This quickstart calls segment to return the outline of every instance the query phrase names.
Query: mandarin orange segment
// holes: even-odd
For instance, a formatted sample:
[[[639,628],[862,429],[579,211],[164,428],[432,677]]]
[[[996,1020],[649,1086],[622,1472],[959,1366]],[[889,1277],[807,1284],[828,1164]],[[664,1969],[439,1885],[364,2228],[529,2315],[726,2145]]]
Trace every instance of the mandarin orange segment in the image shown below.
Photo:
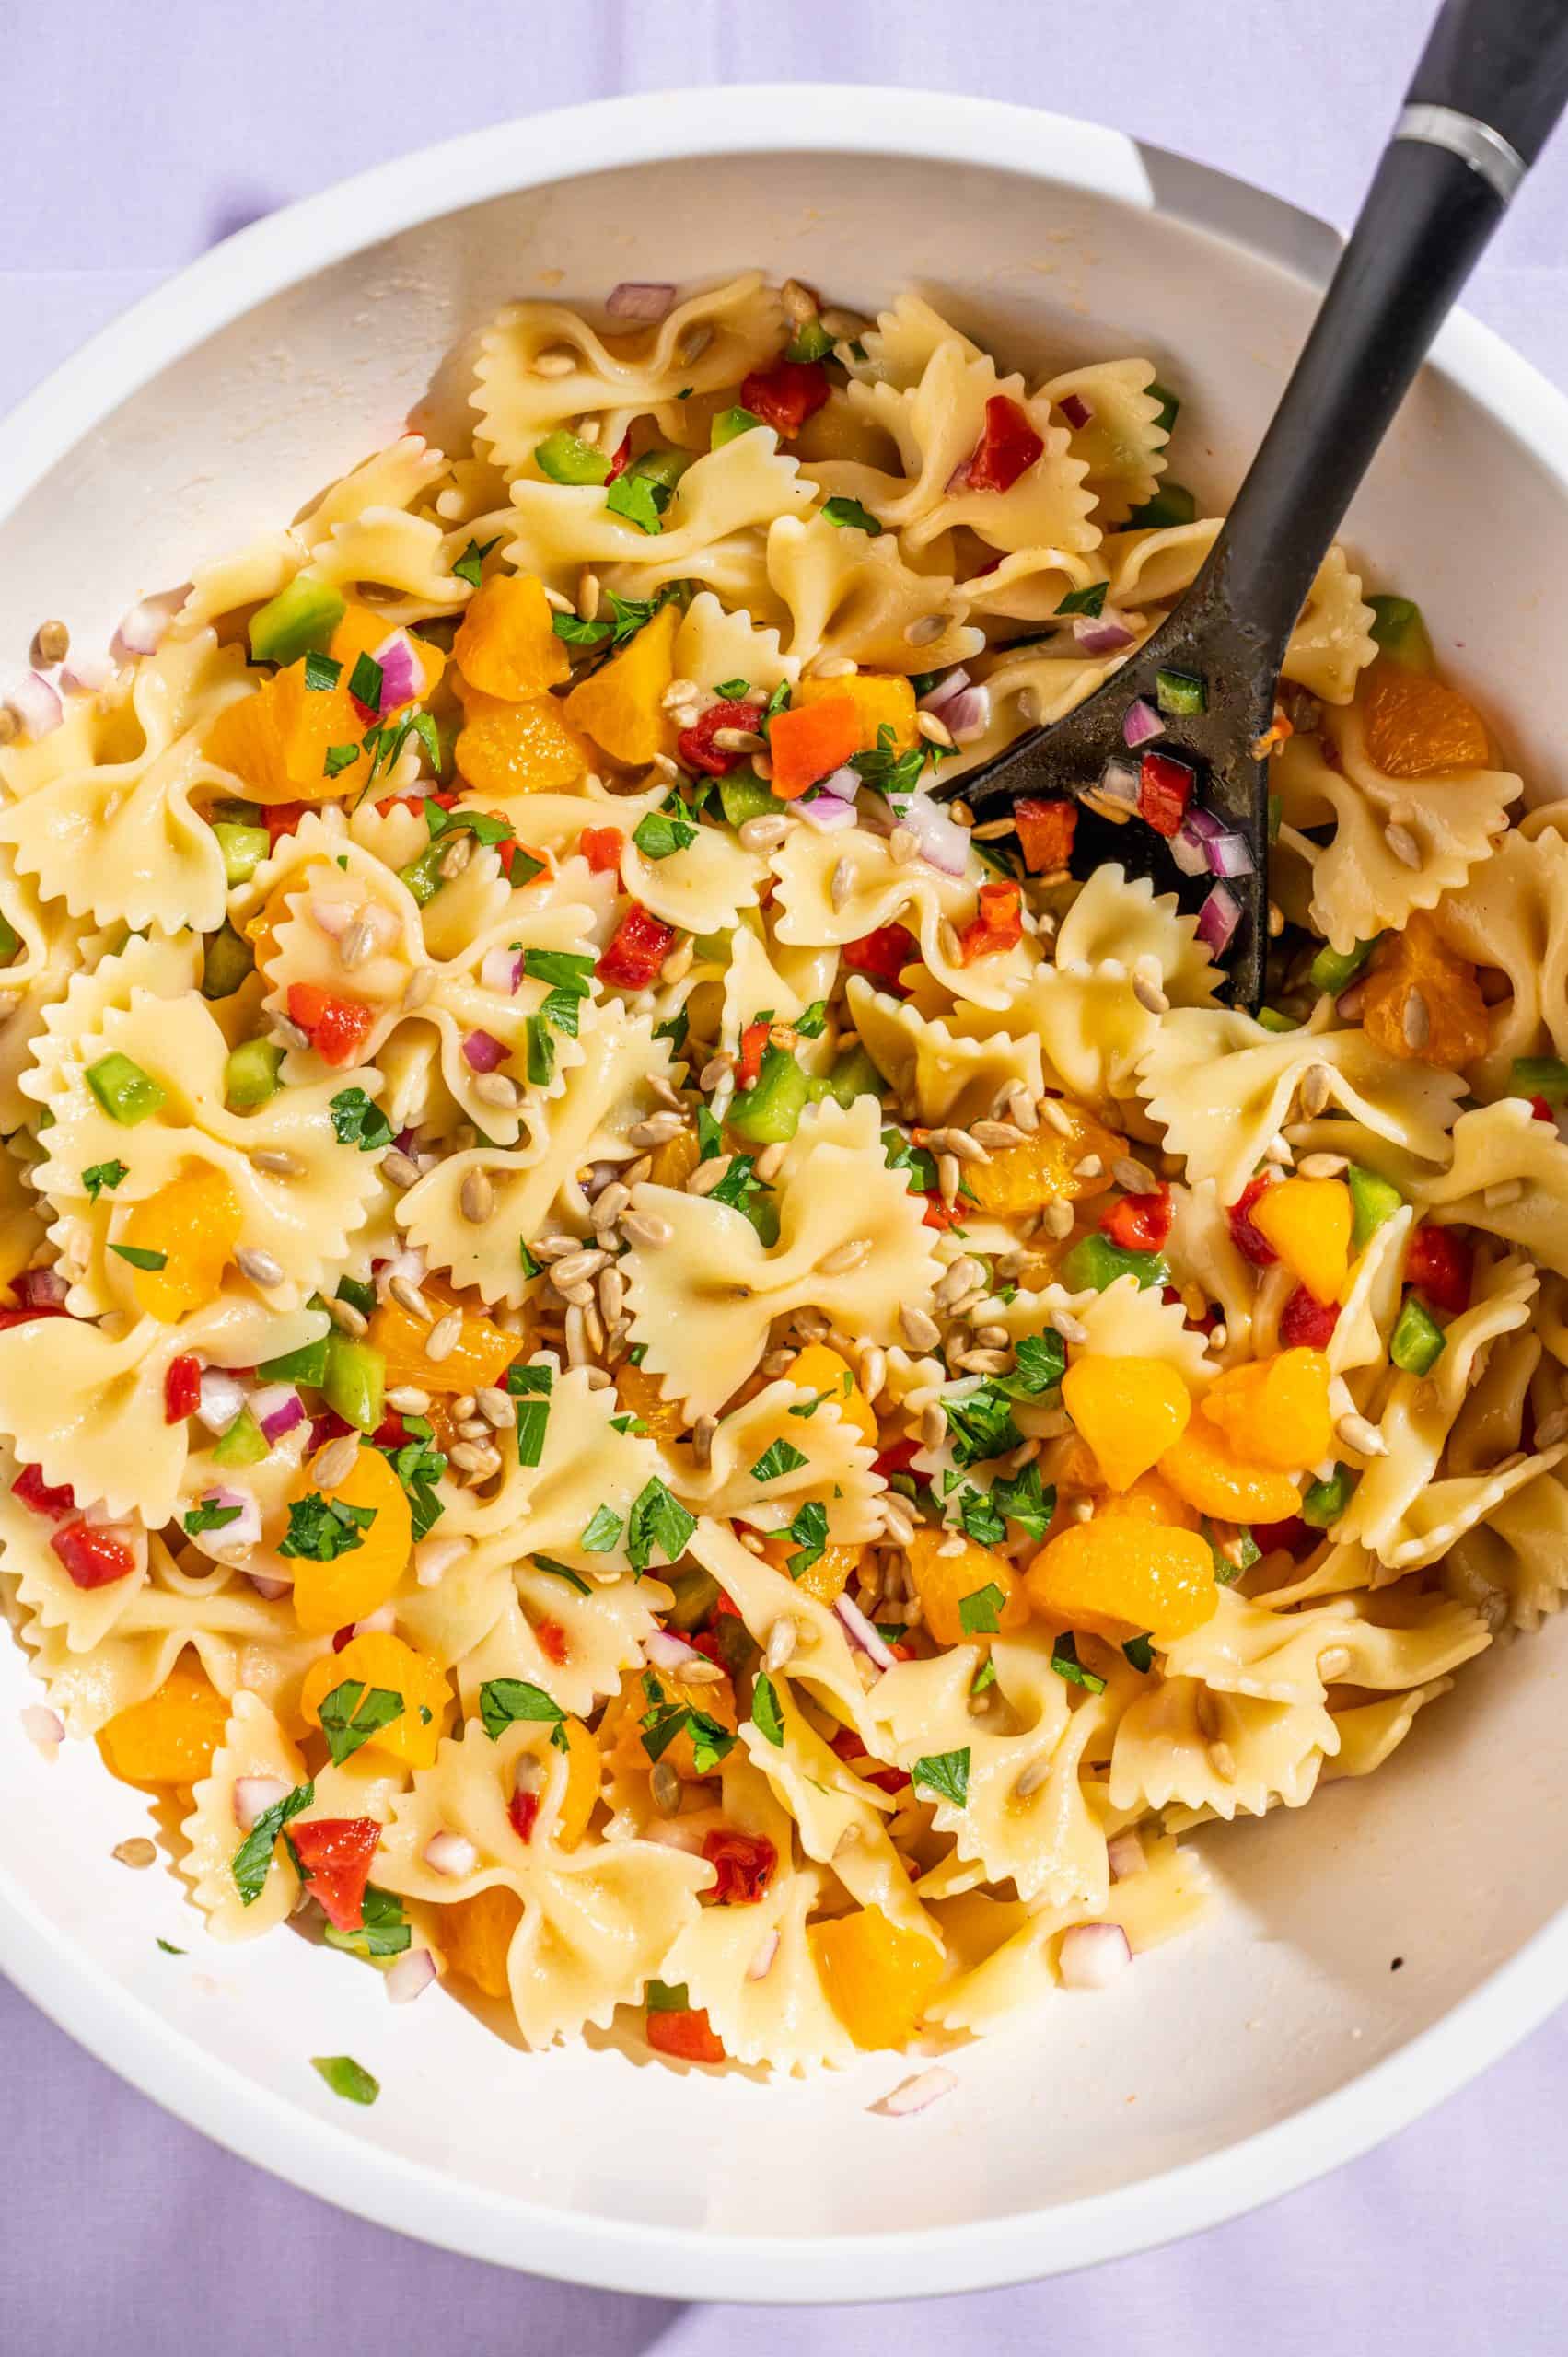
[[[494,575],[470,601],[453,644],[453,657],[468,683],[492,696],[517,702],[539,696],[570,678],[570,660],[564,643],[554,633],[552,612],[541,583],[530,575]]]
[[[562,1724],[566,1744],[567,1779],[553,1837],[561,1848],[575,1849],[587,1829],[599,1795],[603,1761],[596,1738],[583,1720],[571,1715]]]
[[[389,623],[384,612],[352,600],[333,633],[329,650],[333,659],[343,666],[341,684],[345,690],[356,659],[362,653],[373,659],[401,626]],[[447,659],[441,648],[404,628],[401,633],[413,652],[418,671],[414,695],[394,705],[389,703],[379,717],[389,719],[428,699],[443,677]],[[361,732],[371,725],[361,717]],[[303,665],[298,667],[303,685]]]
[[[1050,1539],[1030,1564],[1026,1582],[1030,1600],[1042,1614],[1115,1637],[1126,1628],[1150,1631],[1158,1643],[1167,1643],[1203,1625],[1215,1610],[1217,1600],[1212,1550],[1201,1534],[1127,1515],[1104,1515],[1069,1527]]]
[[[1179,1496],[1157,1469],[1142,1473],[1122,1493],[1104,1495],[1097,1505],[1097,1516],[1101,1519],[1120,1517],[1179,1528],[1196,1529],[1201,1517],[1186,1500]]]
[[[836,1406],[842,1421],[855,1428],[873,1449],[878,1445],[878,1429],[874,1411],[859,1387],[849,1363],[825,1344],[810,1342],[798,1353],[788,1372],[789,1382],[812,1397],[827,1394],[826,1404]]]
[[[1225,1434],[1235,1456],[1278,1470],[1298,1471],[1329,1457],[1332,1440],[1332,1419],[1329,1401],[1330,1364],[1321,1351],[1295,1347],[1220,1375],[1205,1397],[1202,1412]]]
[[[857,2047],[869,2050],[902,2046],[913,2033],[923,2011],[942,1979],[944,1967],[939,1946],[916,1933],[893,1924],[879,1909],[873,1907],[808,1927],[807,1942],[824,1992]]]
[[[1433,677],[1380,660],[1368,674],[1361,694],[1367,749],[1372,760],[1387,776],[1413,780],[1462,769],[1486,767],[1490,757],[1486,730],[1479,715],[1465,698]]]
[[[688,1127],[680,1130],[652,1151],[649,1183],[683,1190],[687,1179],[697,1167],[700,1159],[700,1147],[694,1128]]]
[[[1192,1410],[1186,1384],[1168,1362],[1156,1358],[1092,1356],[1080,1359],[1067,1369],[1062,1383],[1063,1404],[1093,1454],[1107,1485],[1121,1492],[1149,1469],[1183,1432]]]
[[[1160,1459],[1158,1472],[1173,1490],[1202,1515],[1245,1525],[1279,1522],[1296,1515],[1300,1501],[1295,1484],[1280,1470],[1245,1459],[1233,1450],[1225,1433],[1201,1411],[1193,1416],[1180,1440]]]
[[[909,1570],[923,1608],[923,1623],[937,1643],[949,1646],[992,1631],[993,1620],[1001,1633],[1010,1634],[1027,1625],[1029,1617],[1028,1603],[1018,1574],[1005,1558],[965,1536],[959,1551],[949,1554],[941,1551],[956,1535],[943,1528],[920,1526],[907,1549]],[[971,1598],[970,1619],[987,1624],[965,1631],[961,1607]],[[982,1597],[988,1588],[999,1589],[1002,1602]]]
[[[679,1399],[667,1401],[661,1397],[659,1378],[627,1361],[616,1371],[616,1387],[622,1408],[642,1420],[650,1436],[661,1441],[678,1438],[688,1427],[682,1403]]]
[[[623,1772],[647,1774],[655,1761],[644,1742],[644,1720],[656,1712],[662,1716],[672,1710],[704,1714],[733,1735],[738,1723],[737,1705],[730,1678],[688,1684],[670,1671],[648,1669],[627,1672],[618,1699],[600,1725],[600,1742],[612,1744],[616,1763]],[[657,1754],[659,1759],[668,1762],[683,1783],[697,1782],[715,1771],[709,1768],[699,1771],[694,1739],[689,1728],[682,1726]]]
[[[435,1934],[448,1970],[472,1982],[483,1993],[496,1999],[508,1995],[507,1956],[522,1913],[521,1900],[512,1889],[499,1883],[441,1908]]]
[[[1392,1055],[1450,1070],[1461,1069],[1490,1048],[1492,1023],[1476,969],[1444,944],[1429,913],[1414,911],[1401,932],[1388,935],[1379,946],[1364,985],[1363,1023],[1365,1034]]]
[[[130,1209],[116,1240],[136,1252],[162,1253],[166,1258],[161,1268],[134,1268],[132,1285],[145,1313],[170,1324],[216,1298],[243,1227],[242,1206],[227,1175],[209,1165],[187,1171]]]
[[[881,729],[891,728],[890,750],[910,751],[918,742],[915,691],[910,680],[902,676],[858,675],[840,678],[805,679],[794,691],[792,702],[796,707],[808,707],[816,703],[847,697],[854,707],[859,724],[859,751],[879,749]]]
[[[988,1165],[965,1165],[964,1182],[981,1209],[1005,1217],[1041,1210],[1056,1199],[1083,1200],[1102,1194],[1111,1187],[1110,1165],[1123,1150],[1123,1141],[1079,1105],[1060,1099],[1060,1111],[1069,1124],[1066,1135],[1043,1123],[1019,1145],[993,1152]],[[1077,1167],[1091,1157],[1098,1157],[1098,1171],[1084,1175]]]
[[[1354,1208],[1343,1180],[1293,1178],[1265,1190],[1250,1209],[1250,1221],[1314,1298],[1322,1303],[1337,1302],[1348,1271]]]
[[[294,1573],[294,1603],[299,1628],[309,1634],[330,1633],[378,1609],[393,1596],[407,1565],[412,1540],[412,1518],[408,1500],[388,1459],[373,1447],[362,1446],[348,1474],[324,1494],[331,1500],[371,1511],[373,1518],[358,1531],[360,1544],[325,1562],[304,1556],[285,1558]],[[318,1452],[310,1469],[298,1480],[292,1494],[298,1501],[318,1493],[314,1474],[323,1452]]]
[[[459,1395],[498,1384],[506,1368],[524,1347],[522,1338],[475,1314],[464,1311],[456,1343],[442,1359],[431,1359],[425,1348],[432,1327],[389,1296],[372,1314],[367,1339],[384,1355],[386,1387],[412,1386],[433,1394]]]
[[[829,1541],[819,1557],[796,1578],[795,1585],[801,1593],[830,1608],[858,1573],[863,1550],[859,1545]],[[790,1558],[801,1550],[799,1543],[786,1534],[771,1534],[763,1538],[762,1557],[776,1570],[786,1571]]]
[[[463,696],[464,725],[456,740],[454,758],[459,772],[473,793],[495,796],[559,790],[573,786],[589,766],[588,752],[561,701],[548,695],[518,702],[506,702],[470,688]]]
[[[224,1736],[229,1707],[199,1666],[182,1656],[154,1694],[115,1714],[99,1732],[97,1741],[106,1766],[120,1781],[137,1785],[192,1785],[210,1773],[213,1757]]]
[[[673,732],[662,701],[673,679],[673,647],[681,615],[675,606],[668,603],[612,657],[570,692],[564,708],[573,726],[583,731],[611,758],[629,766],[645,766],[659,753],[672,750]]]
[[[390,1631],[369,1631],[352,1638],[341,1652],[329,1654],[311,1665],[302,1683],[300,1710],[307,1724],[319,1727],[324,1701],[345,1684],[365,1689],[353,1706],[343,1705],[350,1725],[364,1712],[372,1689],[400,1696],[401,1712],[366,1736],[364,1746],[419,1769],[432,1766],[452,1712],[453,1701],[447,1678],[436,1662]]]

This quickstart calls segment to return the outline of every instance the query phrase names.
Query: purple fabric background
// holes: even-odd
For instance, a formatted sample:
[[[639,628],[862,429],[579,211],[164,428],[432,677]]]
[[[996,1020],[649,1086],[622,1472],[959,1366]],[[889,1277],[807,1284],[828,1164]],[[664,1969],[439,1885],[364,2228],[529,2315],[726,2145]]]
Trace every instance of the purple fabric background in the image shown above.
[[[1025,99],[1100,120],[1235,170],[1345,225],[1422,38],[1429,0],[1127,0],[1099,10],[1020,0],[911,0],[853,11],[830,0],[561,0],[551,9],[506,0],[378,0],[373,8],[311,0],[171,0],[134,12],[103,0],[56,0],[52,8],[6,11],[4,204],[0,222],[0,410],[17,399],[95,328],[203,249],[262,212],[407,148],[531,110],[639,89],[759,79],[878,81]],[[1568,2018],[1560,2016],[1481,2083],[1363,2162],[1261,2213],[1176,2247],[1046,2285],[878,2311],[702,2309],[568,2289],[440,2254],[338,2213],[222,2153],[132,2093],[0,1982],[6,2159],[0,2212],[0,2346],[120,2357],[309,2357],[350,2340],[559,2357],[718,2357],[755,2331],[776,2357],[918,2357],[966,2349],[1159,2351],[1166,2357],[1304,2357],[1333,2340],[1403,2357],[1490,2345],[1512,2357],[1562,2351],[1568,2337],[1568,2266],[1558,2190],[1568,2176]],[[1471,307],[1551,374],[1568,379],[1568,137],[1536,172],[1472,289]]]

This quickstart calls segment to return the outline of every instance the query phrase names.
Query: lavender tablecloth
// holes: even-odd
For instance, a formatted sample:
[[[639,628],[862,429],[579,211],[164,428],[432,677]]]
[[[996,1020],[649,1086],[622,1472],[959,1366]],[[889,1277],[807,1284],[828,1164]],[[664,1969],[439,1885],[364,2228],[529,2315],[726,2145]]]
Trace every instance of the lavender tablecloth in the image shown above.
[[[528,110],[614,93],[758,79],[876,81],[1018,99],[1095,118],[1237,171],[1344,225],[1421,38],[1429,0],[905,0],[856,10],[821,0],[424,1],[166,0],[156,9],[60,0],[49,8],[1,10],[0,411],[18,398],[86,335],[190,258],[260,213],[414,145]],[[1159,2351],[1166,2357],[1303,2357],[1330,2342],[1406,2357],[1485,2346],[1518,2357],[1568,2346],[1568,2260],[1559,2189],[1568,2176],[1568,2016],[1557,2018],[1481,2083],[1368,2158],[1265,2212],[1175,2247],[1045,2285],[878,2311],[701,2309],[560,2287],[437,2253],[342,2215],[226,2155],[128,2090],[0,1981],[0,2350],[79,2357],[304,2357],[352,2344],[585,2357],[718,2357],[756,2333],[773,2357],[919,2357],[964,2350]],[[1568,377],[1568,138],[1539,168],[1474,285],[1471,307],[1551,374]]]

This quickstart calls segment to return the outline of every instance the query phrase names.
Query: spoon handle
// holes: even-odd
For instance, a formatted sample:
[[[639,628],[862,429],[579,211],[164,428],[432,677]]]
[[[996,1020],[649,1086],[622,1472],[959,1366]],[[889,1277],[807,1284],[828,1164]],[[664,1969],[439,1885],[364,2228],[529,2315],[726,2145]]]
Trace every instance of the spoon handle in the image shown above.
[[[1392,134],[1292,377],[1193,593],[1202,610],[1230,613],[1259,638],[1260,652],[1277,660],[1346,509],[1432,342],[1519,184],[1568,101],[1568,0],[1445,0]]]

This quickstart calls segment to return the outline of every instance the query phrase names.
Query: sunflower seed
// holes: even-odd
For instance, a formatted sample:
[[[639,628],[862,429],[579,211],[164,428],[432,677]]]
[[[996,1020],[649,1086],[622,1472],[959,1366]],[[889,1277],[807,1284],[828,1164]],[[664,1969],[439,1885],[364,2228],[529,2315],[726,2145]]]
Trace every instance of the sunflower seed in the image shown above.
[[[1053,1240],[1062,1241],[1070,1234],[1074,1224],[1074,1213],[1072,1206],[1068,1202],[1059,1200],[1048,1203],[1041,1214],[1040,1224],[1046,1235]]]
[[[432,1314],[425,1298],[416,1284],[406,1275],[401,1273],[393,1276],[388,1281],[388,1291],[395,1302],[412,1316],[429,1323]]]
[[[975,1335],[975,1341],[979,1347],[993,1350],[1006,1350],[1011,1347],[1011,1338],[1006,1328],[996,1324],[987,1324],[978,1329]]]
[[[798,1634],[795,1620],[784,1615],[769,1630],[763,1658],[763,1667],[770,1674],[782,1670],[794,1655],[797,1647]]]
[[[444,880],[452,880],[464,872],[473,857],[473,839],[465,832],[455,836],[444,851],[436,864],[437,873]]]
[[[1088,1341],[1088,1330],[1078,1318],[1064,1308],[1056,1307],[1048,1311],[1048,1322],[1055,1332],[1069,1344],[1081,1346]]]
[[[850,1238],[824,1256],[818,1263],[819,1272],[826,1277],[845,1274],[862,1266],[873,1249],[871,1239],[864,1237]]]
[[[570,601],[563,593],[546,586],[544,591],[546,602],[554,612],[568,613],[575,612]],[[582,419],[574,429],[579,439],[592,443],[598,440],[599,429],[598,421],[591,419]]]
[[[900,1329],[911,1349],[922,1352],[935,1348],[940,1338],[940,1330],[935,1321],[925,1312],[912,1306],[905,1306],[900,1312]]]
[[[1006,1109],[1008,1117],[1015,1125],[1028,1135],[1037,1132],[1041,1116],[1040,1110],[1023,1087],[1018,1086],[1008,1096]]]
[[[306,1167],[301,1158],[286,1149],[264,1148],[254,1150],[249,1156],[252,1167],[266,1175],[283,1178],[300,1176]]]
[[[630,1190],[620,1180],[613,1180],[598,1194],[591,1208],[591,1224],[597,1235],[606,1233],[621,1218],[631,1201]]]
[[[134,1837],[118,1844],[110,1853],[115,1861],[135,1869],[144,1869],[151,1866],[157,1860],[157,1847],[147,1837]]]
[[[947,617],[940,613],[929,613],[912,621],[906,628],[903,633],[906,642],[914,645],[929,645],[943,635],[947,625]]]
[[[368,1319],[355,1306],[346,1300],[330,1299],[326,1306],[334,1325],[342,1331],[354,1339],[361,1339],[368,1331]]]
[[[913,1520],[902,1500],[889,1493],[883,1495],[879,1502],[883,1527],[886,1536],[899,1545],[907,1547],[913,1539],[915,1526]]]
[[[789,822],[782,814],[764,814],[744,820],[737,836],[742,848],[751,853],[765,853],[778,846],[789,830]]]
[[[364,963],[374,951],[376,936],[369,923],[362,918],[350,924],[340,936],[337,946],[337,960],[344,970],[353,970]]]
[[[461,1335],[462,1320],[460,1314],[455,1310],[446,1313],[432,1328],[424,1341],[424,1353],[431,1362],[438,1363],[446,1359],[457,1346]]]
[[[1406,1046],[1418,1052],[1429,1044],[1431,1034],[1431,1017],[1426,1000],[1419,990],[1412,988],[1406,994],[1401,1016],[1401,1028]]]
[[[721,727],[714,732],[714,744],[720,750],[749,754],[764,749],[766,739],[757,731],[734,727]]]
[[[1228,1744],[1221,1740],[1214,1740],[1207,1745],[1207,1758],[1216,1778],[1228,1784],[1236,1781],[1237,1766],[1234,1753]]]
[[[1074,1125],[1063,1105],[1056,1097],[1045,1097],[1039,1103],[1039,1113],[1040,1120],[1056,1133],[1070,1138],[1074,1135]]]
[[[414,1011],[427,1002],[436,987],[436,976],[434,969],[428,966],[420,966],[412,971],[405,985],[401,1005],[405,1012]]]
[[[509,1430],[516,1424],[516,1405],[510,1396],[498,1386],[485,1385],[476,1391],[475,1399],[480,1414],[487,1424],[498,1432]]]
[[[1046,1782],[1050,1776],[1053,1763],[1052,1755],[1045,1754],[1031,1761],[1020,1773],[1013,1785],[1013,1798],[1019,1800],[1028,1799]]]
[[[691,1445],[694,1460],[699,1468],[705,1469],[711,1463],[713,1443],[717,1428],[717,1421],[710,1413],[698,1417],[691,1430]]]
[[[1170,1001],[1164,987],[1163,971],[1157,959],[1145,953],[1134,960],[1132,971],[1132,985],[1136,1001],[1145,1011],[1160,1016],[1169,1010]]]
[[[928,711],[917,712],[916,724],[918,734],[928,741],[946,749],[952,749],[954,741],[950,729],[935,714]]]
[[[970,1132],[955,1126],[946,1126],[931,1131],[929,1137],[929,1144],[937,1153],[951,1153],[962,1163],[978,1167],[990,1164],[990,1154]]]
[[[990,1151],[1005,1151],[1025,1142],[1025,1131],[1011,1122],[995,1120],[980,1120],[973,1124],[970,1135],[974,1143]]]
[[[515,1110],[520,1102],[521,1093],[517,1083],[506,1075],[496,1071],[480,1077],[474,1084],[474,1093],[482,1102],[504,1110]]]
[[[759,1372],[767,1379],[773,1380],[786,1375],[793,1364],[796,1353],[791,1347],[782,1346],[766,1353],[760,1363]]]
[[[878,1346],[867,1343],[861,1350],[858,1361],[859,1389],[867,1404],[874,1402],[881,1394],[885,1387],[887,1368],[886,1353]]]
[[[675,1230],[668,1221],[656,1214],[629,1210],[622,1214],[621,1224],[623,1231],[633,1245],[651,1249],[662,1248],[673,1240]]]
[[[600,584],[597,575],[590,569],[585,568],[580,575],[577,588],[577,610],[585,621],[592,621],[598,618],[600,601]]]
[[[775,1142],[763,1149],[755,1159],[755,1175],[765,1183],[773,1180],[782,1167],[787,1152],[784,1142]]]
[[[661,1759],[653,1764],[649,1776],[650,1794],[656,1810],[663,1817],[672,1817],[679,1814],[682,1804],[682,1792],[679,1779],[669,1761]]]
[[[835,911],[841,910],[854,889],[855,875],[854,865],[846,856],[839,859],[831,872],[829,893],[830,903]]]
[[[734,1162],[733,1154],[722,1154],[699,1164],[690,1174],[685,1182],[685,1190],[698,1196],[707,1196],[726,1176]]]
[[[940,1403],[933,1401],[922,1411],[919,1432],[923,1446],[929,1450],[939,1447],[947,1434],[947,1420]]]
[[[260,1288],[268,1290],[283,1283],[285,1272],[281,1265],[273,1255],[258,1248],[244,1246],[237,1249],[234,1256],[236,1265],[246,1279]]]
[[[385,1395],[386,1405],[400,1414],[424,1415],[430,1405],[430,1395],[416,1386],[402,1385],[388,1389]]]
[[[341,1435],[327,1445],[319,1454],[312,1469],[311,1479],[316,1489],[320,1492],[334,1490],[349,1478],[357,1462],[360,1442],[356,1432]]]
[[[949,1152],[938,1156],[937,1167],[939,1190],[945,1202],[950,1204],[956,1200],[962,1181],[962,1167],[958,1157]]]
[[[1104,1163],[1099,1155],[1091,1154],[1079,1159],[1074,1166],[1074,1176],[1091,1179],[1104,1175]]]
[[[855,673],[858,668],[854,658],[838,655],[818,656],[807,668],[807,677],[827,679],[847,677]]]
[[[600,1315],[607,1329],[612,1329],[618,1325],[623,1313],[625,1290],[624,1280],[619,1269],[611,1264],[601,1271],[597,1281],[597,1295]]]
[[[532,374],[550,379],[562,378],[575,372],[578,365],[577,354],[574,352],[554,346],[536,354],[531,364]]]
[[[303,1051],[310,1050],[311,1042],[308,1034],[299,1027],[284,1016],[275,1015],[272,1018],[271,1044]]]
[[[1391,821],[1385,829],[1384,835],[1387,846],[1395,858],[1407,867],[1419,868],[1422,864],[1422,853],[1419,842],[1409,828]]]
[[[1324,1179],[1337,1178],[1349,1167],[1348,1159],[1344,1155],[1325,1152],[1307,1155],[1297,1165],[1298,1175],[1308,1179]]]
[[[1144,1166],[1129,1156],[1119,1156],[1112,1161],[1111,1175],[1116,1184],[1126,1193],[1136,1196],[1156,1193],[1160,1190],[1160,1182]]]
[[[475,1167],[464,1178],[459,1192],[459,1209],[464,1219],[471,1225],[482,1225],[490,1219],[494,1210],[494,1190],[489,1176],[482,1168]]]
[[[901,826],[894,826],[888,840],[889,855],[896,865],[906,865],[915,858],[919,850],[918,839],[913,832]]]
[[[686,1127],[683,1113],[666,1109],[655,1113],[632,1127],[627,1133],[628,1144],[645,1150],[653,1150],[670,1141]]]
[[[600,1269],[608,1264],[610,1255],[604,1247],[589,1247],[562,1258],[551,1264],[549,1273],[552,1285],[563,1293],[596,1276]]]
[[[1365,1457],[1378,1457],[1388,1455],[1388,1445],[1379,1429],[1362,1415],[1354,1411],[1340,1415],[1334,1428],[1337,1435],[1345,1446]]]
[[[490,1442],[490,1428],[482,1418],[468,1418],[457,1425],[458,1438],[488,1446]]]

